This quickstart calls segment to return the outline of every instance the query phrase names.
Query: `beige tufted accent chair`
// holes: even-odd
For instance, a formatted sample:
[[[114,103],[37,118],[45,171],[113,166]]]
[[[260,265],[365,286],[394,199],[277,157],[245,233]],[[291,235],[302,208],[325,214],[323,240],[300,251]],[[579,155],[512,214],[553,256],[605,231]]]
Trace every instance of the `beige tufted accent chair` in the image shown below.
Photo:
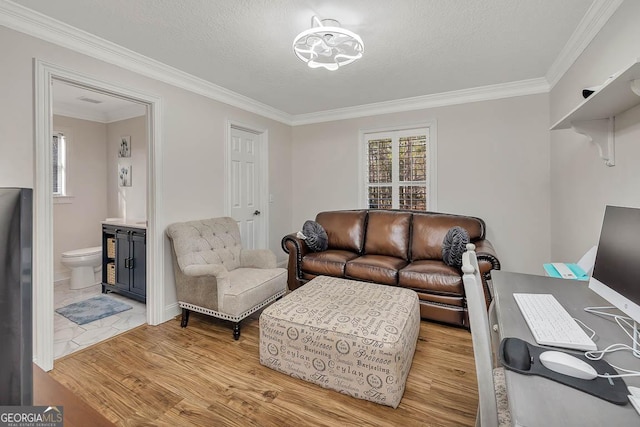
[[[166,232],[172,244],[177,297],[182,311],[181,327],[187,327],[190,311],[195,311],[234,322],[234,340],[239,338],[241,320],[285,294],[286,290],[287,273],[286,269],[276,267],[276,255],[268,249],[248,250],[242,248],[240,232],[236,221],[229,217],[222,217],[170,224]]]

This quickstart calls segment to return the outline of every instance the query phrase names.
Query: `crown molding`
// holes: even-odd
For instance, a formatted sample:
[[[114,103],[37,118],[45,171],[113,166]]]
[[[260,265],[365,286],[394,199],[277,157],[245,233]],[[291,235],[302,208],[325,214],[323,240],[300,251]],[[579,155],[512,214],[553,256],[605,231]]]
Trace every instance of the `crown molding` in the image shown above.
[[[544,93],[549,92],[549,86],[545,78],[536,78],[527,80],[479,87],[454,91],[369,104],[358,106],[298,115],[293,116],[292,126],[356,118],[424,109],[498,99]]]
[[[549,83],[550,89],[554,87],[579,57],[623,2],[625,0],[595,0],[567,42],[554,62],[550,67],[546,74],[546,78]]]
[[[546,77],[435,94],[311,113],[292,115],[179,70],[59,21],[7,0],[0,0],[0,25],[55,44],[154,79],[270,119],[292,126],[401,112],[548,92],[560,79],[624,0],[595,0],[576,30],[548,71]]]
[[[219,86],[142,55],[89,33],[7,0],[0,0],[0,25],[55,44],[140,74],[253,113],[287,124],[291,122],[291,115]]]

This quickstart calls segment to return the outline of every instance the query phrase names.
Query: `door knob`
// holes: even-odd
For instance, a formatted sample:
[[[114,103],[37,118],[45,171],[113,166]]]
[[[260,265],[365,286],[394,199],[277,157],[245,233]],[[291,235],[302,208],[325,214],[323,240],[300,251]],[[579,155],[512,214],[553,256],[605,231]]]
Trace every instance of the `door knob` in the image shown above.
[[[258,210],[255,210],[253,214],[253,215],[257,216],[261,214],[262,213]]]

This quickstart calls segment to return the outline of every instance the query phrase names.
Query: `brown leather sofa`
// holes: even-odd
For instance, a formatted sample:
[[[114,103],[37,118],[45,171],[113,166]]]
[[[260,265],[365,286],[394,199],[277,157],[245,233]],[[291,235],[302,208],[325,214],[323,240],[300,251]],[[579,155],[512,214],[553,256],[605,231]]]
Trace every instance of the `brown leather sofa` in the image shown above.
[[[485,239],[485,223],[481,218],[441,213],[392,210],[351,210],[322,212],[317,215],[316,221],[323,226],[328,236],[328,250],[313,253],[295,233],[285,236],[282,240],[282,249],[289,254],[288,267],[288,288],[294,290],[317,276],[323,275],[409,288],[417,292],[420,302],[421,318],[462,326],[469,327],[461,268],[449,266],[442,261],[442,242],[449,229],[459,225],[468,231],[471,242],[475,244],[487,305],[492,300],[487,283],[492,269],[500,269],[500,264],[491,243]]]

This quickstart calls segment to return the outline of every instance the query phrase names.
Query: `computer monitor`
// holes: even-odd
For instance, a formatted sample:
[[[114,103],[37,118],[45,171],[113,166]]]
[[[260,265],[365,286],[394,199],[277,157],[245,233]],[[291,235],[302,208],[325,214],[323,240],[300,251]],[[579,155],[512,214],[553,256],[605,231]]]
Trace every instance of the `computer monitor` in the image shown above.
[[[612,206],[606,206],[592,277],[589,282],[589,287],[640,325],[640,209],[635,208]]]

